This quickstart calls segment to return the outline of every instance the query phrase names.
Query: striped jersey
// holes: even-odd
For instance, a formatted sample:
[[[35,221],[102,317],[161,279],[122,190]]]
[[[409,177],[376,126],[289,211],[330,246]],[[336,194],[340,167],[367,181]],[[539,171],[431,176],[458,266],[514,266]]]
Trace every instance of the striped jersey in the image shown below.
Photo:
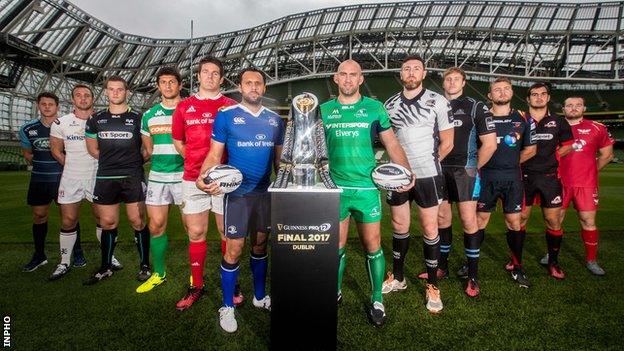
[[[184,160],[181,155],[177,152],[174,146],[171,132],[172,128],[172,116],[175,108],[171,109],[164,107],[160,102],[144,113],[142,117],[141,130],[141,134],[152,138],[153,146],[153,152],[151,156],[151,168],[148,179],[155,182],[170,183],[181,182],[183,173]]]
[[[31,121],[27,122],[19,129],[19,135],[22,148],[32,150],[33,155],[32,164],[31,181],[36,182],[59,182],[64,167],[54,159],[50,150],[49,136],[50,134],[50,126],[47,126],[39,119]]]

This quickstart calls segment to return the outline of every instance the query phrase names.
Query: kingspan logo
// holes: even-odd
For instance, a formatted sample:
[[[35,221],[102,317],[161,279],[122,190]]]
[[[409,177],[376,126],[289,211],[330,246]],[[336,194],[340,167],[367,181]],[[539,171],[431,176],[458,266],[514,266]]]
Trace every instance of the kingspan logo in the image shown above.
[[[126,132],[106,131],[101,131],[103,132],[98,132],[98,137],[101,139],[130,139],[134,136],[131,132]]]
[[[277,223],[278,230],[283,231],[281,230],[290,231],[310,231],[325,232],[329,231],[331,227],[331,223],[323,223],[319,225],[307,225],[289,224]]]

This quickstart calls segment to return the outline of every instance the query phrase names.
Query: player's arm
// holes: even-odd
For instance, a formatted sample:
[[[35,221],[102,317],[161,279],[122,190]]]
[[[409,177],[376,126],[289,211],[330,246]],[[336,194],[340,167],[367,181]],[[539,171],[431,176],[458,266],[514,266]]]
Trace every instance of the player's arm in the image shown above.
[[[494,133],[490,133],[478,136],[481,143],[481,145],[478,150],[477,155],[477,168],[479,169],[487,163],[495,152],[497,148],[497,135],[494,131]]]
[[[33,155],[32,149],[32,145],[25,132],[23,126],[19,131],[19,136],[20,142],[22,149],[22,153],[26,161],[29,165],[32,165]]]
[[[536,155],[537,146],[535,145],[531,145],[524,148],[523,148],[520,154],[520,163],[522,163],[530,159]]]
[[[394,133],[392,129],[387,129],[379,133],[380,140],[384,146],[392,162],[399,164],[407,169],[411,170],[408,160],[404,151]],[[400,192],[404,192],[410,189],[414,186],[415,182],[415,175],[412,175],[412,180],[410,184],[401,188],[396,191]]]
[[[572,147],[574,140],[573,134],[570,126],[564,118],[560,117],[558,123],[560,128],[559,131],[559,136],[560,144],[557,151],[557,156],[562,157],[566,155],[572,151]]]
[[[441,161],[452,151],[454,144],[454,128],[448,128],[450,129],[443,130],[439,132],[440,143],[438,150],[439,157],[439,161]]]
[[[184,159],[185,156],[185,143],[181,140],[173,139],[173,143],[176,150]]]
[[[146,161],[150,159],[153,152],[153,141],[151,137],[144,134],[141,135],[142,143],[142,155],[144,160]]]
[[[559,157],[562,157],[566,155],[572,151],[572,143],[568,144],[562,145],[558,148],[557,153]]]
[[[86,136],[85,139],[87,150],[92,157],[96,159],[99,159],[99,147],[98,142],[96,138]]]
[[[210,148],[209,152],[202,165],[200,171],[199,176],[196,181],[197,188],[212,195],[218,195],[221,191],[220,187],[217,182],[212,182],[206,185],[203,180],[205,174],[208,170],[216,165],[219,165],[221,162],[225,148],[225,144],[212,139]]]
[[[598,170],[600,170],[612,161],[614,157],[613,145],[609,145],[599,149],[599,154],[597,158],[597,166]]]
[[[172,116],[172,138],[174,147],[179,154],[185,159],[185,139],[184,118],[181,110],[178,110],[181,104],[178,104]]]
[[[454,136],[454,120],[451,106],[447,99],[442,97],[442,101],[436,104],[435,112],[437,125],[439,132],[440,143],[438,147],[438,153],[439,161],[441,161],[453,150]]]
[[[58,138],[53,136],[50,136],[50,148],[52,156],[62,165],[64,166],[65,164],[65,155],[63,151],[64,149],[64,144],[63,139]]]
[[[528,118],[526,121],[524,131],[522,137],[522,144],[523,148],[520,154],[520,164],[530,159],[536,155],[537,147],[535,137],[536,124],[532,118]]]
[[[32,164],[33,156],[33,154],[32,149],[28,148],[29,149],[23,148],[22,149],[22,153],[27,163],[30,165]]]

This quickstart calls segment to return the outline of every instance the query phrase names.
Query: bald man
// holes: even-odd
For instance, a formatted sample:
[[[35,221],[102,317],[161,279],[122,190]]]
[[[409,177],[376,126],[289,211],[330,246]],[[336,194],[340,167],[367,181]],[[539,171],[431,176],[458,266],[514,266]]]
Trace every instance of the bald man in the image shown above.
[[[371,323],[376,326],[384,325],[386,317],[381,291],[385,269],[385,262],[381,242],[380,230],[381,210],[380,193],[373,182],[370,175],[376,164],[373,142],[377,134],[385,147],[392,161],[410,169],[405,154],[393,132],[387,112],[381,102],[361,95],[359,89],[364,80],[360,65],[356,61],[348,60],[341,63],[333,78],[339,89],[339,96],[321,105],[321,110],[328,150],[331,176],[335,182],[343,191],[340,197],[340,224],[338,294],[338,303],[342,300],[341,285],[346,262],[345,249],[351,216],[355,220],[359,236],[366,254],[366,266],[372,289],[371,304],[368,314]],[[415,184],[413,182],[400,190],[407,191]]]

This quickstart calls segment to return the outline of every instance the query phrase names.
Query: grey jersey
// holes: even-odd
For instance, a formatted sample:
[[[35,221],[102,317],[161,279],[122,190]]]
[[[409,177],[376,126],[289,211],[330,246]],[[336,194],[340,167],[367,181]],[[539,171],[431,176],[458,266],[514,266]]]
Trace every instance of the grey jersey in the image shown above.
[[[451,106],[445,97],[428,89],[424,89],[421,93],[412,99],[408,99],[403,95],[402,91],[389,98],[385,103],[386,108],[396,135],[406,154],[413,172],[417,178],[423,178],[432,177],[442,173],[438,156],[439,136],[440,132],[454,127]]]

